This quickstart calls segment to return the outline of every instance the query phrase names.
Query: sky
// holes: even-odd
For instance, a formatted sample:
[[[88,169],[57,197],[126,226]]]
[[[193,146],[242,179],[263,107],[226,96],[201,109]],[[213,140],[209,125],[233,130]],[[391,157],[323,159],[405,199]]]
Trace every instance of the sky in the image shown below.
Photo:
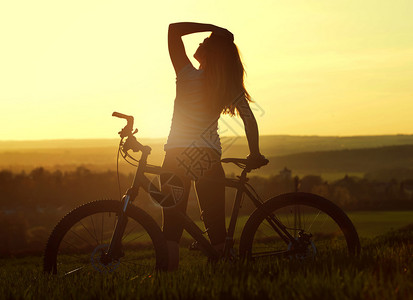
[[[44,1],[16,1],[1,1],[0,8],[0,140],[78,139],[91,138],[116,138],[119,130],[124,124],[122,120],[111,117],[113,110],[134,116],[139,137],[166,137],[169,132],[175,94],[175,76],[167,49],[167,28],[170,23],[185,21],[215,24],[233,32],[247,71],[246,86],[254,101],[252,105],[259,126],[260,134],[316,135],[329,136],[400,134],[413,134],[413,2],[408,0],[378,1],[367,0],[227,1],[110,1],[100,0]],[[220,134],[225,135],[243,135],[243,127],[238,119],[224,117],[220,122]],[[199,66],[192,56],[198,45],[210,33],[198,33],[183,37],[187,52],[194,65]]]

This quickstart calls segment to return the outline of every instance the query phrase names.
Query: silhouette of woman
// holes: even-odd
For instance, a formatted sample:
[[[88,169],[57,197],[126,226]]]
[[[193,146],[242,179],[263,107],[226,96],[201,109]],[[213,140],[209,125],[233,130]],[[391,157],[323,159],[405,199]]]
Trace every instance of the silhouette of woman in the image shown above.
[[[244,86],[244,70],[237,47],[233,42],[234,38],[232,33],[225,29],[211,24],[205,24],[184,22],[169,24],[168,37],[168,44],[170,57],[176,74],[176,95],[171,127],[167,142],[164,147],[166,153],[162,167],[167,170],[171,170],[182,179],[184,187],[183,195],[175,206],[163,209],[163,229],[167,242],[169,254],[169,270],[177,269],[179,262],[179,242],[184,228],[174,216],[173,210],[186,211],[191,181],[195,180],[195,187],[201,212],[211,243],[218,251],[222,251],[226,237],[225,216],[225,185],[207,179],[224,179],[225,175],[220,161],[221,157],[221,147],[218,131],[218,120],[221,113],[233,116],[238,115],[243,119],[250,152],[249,159],[255,160],[255,164],[264,165],[268,161],[260,154],[258,139],[258,127],[254,116],[249,106],[251,99]],[[208,31],[213,33],[201,43],[193,56],[200,64],[199,69],[194,68],[187,56],[181,37],[188,34]]]

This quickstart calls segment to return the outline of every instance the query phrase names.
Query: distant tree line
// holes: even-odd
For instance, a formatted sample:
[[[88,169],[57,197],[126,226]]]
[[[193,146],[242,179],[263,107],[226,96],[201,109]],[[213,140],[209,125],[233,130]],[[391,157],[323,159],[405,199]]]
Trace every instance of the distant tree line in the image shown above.
[[[20,250],[25,251],[29,249],[38,252],[42,250],[49,234],[59,219],[72,209],[84,203],[100,199],[119,199],[118,186],[116,172],[111,171],[98,173],[94,173],[83,167],[78,167],[75,171],[67,172],[55,171],[51,172],[42,168],[37,168],[28,173],[22,172],[16,174],[6,170],[0,171],[0,241],[0,255],[15,253]],[[127,183],[128,176],[120,174],[121,182]]]
[[[7,255],[29,249],[35,251],[41,251],[52,228],[64,214],[81,204],[99,199],[119,199],[119,192],[117,176],[115,171],[99,172],[92,172],[84,167],[79,167],[75,170],[66,172],[56,171],[49,171],[43,168],[37,168],[28,173],[15,173],[6,170],[0,171],[0,255]],[[290,170],[286,169],[271,177],[251,177],[249,182],[255,189],[263,200],[267,199],[275,195],[296,190],[318,194],[331,200],[344,209],[351,210],[384,210],[413,209],[413,178],[401,180],[393,179],[386,181],[377,180],[377,176],[370,175],[363,178],[345,176],[343,179],[332,182],[326,182],[320,176],[310,175],[298,179],[292,176]],[[154,216],[156,220],[160,223],[159,211],[150,200],[148,195],[142,192],[139,196],[137,203]],[[119,174],[122,194],[131,182],[134,175]],[[227,212],[231,212],[234,191],[227,188]],[[250,213],[253,208],[246,200],[241,212],[245,214]],[[189,207],[189,214],[200,213],[193,200]]]
[[[288,172],[283,171],[278,174],[267,178],[261,177],[254,177],[250,178],[249,182],[264,200],[279,194],[296,191],[314,193],[322,196],[335,203],[344,210],[413,210],[413,179],[398,180],[393,178],[386,181],[371,180],[366,177],[362,178],[358,177],[346,176],[342,179],[331,182],[324,181],[321,176],[313,175],[308,175],[301,178],[291,176]]]

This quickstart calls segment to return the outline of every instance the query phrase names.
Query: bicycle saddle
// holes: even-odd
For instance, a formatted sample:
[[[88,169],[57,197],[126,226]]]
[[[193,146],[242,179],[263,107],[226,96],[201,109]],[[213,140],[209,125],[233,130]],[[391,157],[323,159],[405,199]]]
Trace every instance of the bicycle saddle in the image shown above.
[[[233,163],[237,165],[237,166],[242,165],[246,165],[248,160],[249,159],[233,158],[225,158],[220,160],[222,161],[220,162],[227,163]]]

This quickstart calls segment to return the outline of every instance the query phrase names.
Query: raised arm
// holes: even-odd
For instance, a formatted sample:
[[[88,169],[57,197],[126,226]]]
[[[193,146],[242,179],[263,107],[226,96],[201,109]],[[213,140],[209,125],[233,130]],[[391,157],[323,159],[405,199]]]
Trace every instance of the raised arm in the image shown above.
[[[183,42],[181,37],[188,34],[199,32],[205,32],[210,31],[216,33],[216,34],[232,36],[233,39],[232,33],[227,30],[211,24],[207,24],[186,22],[182,22],[180,23],[174,23],[169,25],[168,34],[168,47],[171,60],[176,73],[176,74],[186,65],[190,63],[189,59],[186,54]]]

